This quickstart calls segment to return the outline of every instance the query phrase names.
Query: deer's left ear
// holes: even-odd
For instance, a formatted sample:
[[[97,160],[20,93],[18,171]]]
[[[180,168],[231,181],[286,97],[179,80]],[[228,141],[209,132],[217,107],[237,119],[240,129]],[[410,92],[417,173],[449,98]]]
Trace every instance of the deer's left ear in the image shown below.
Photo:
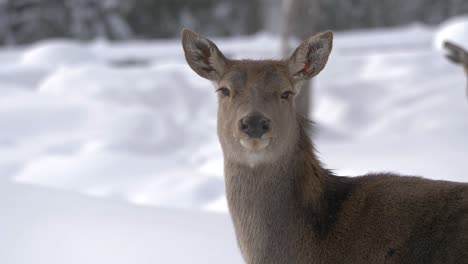
[[[289,72],[293,79],[298,80],[307,80],[315,76],[323,69],[327,62],[332,49],[333,41],[333,34],[330,30],[313,36],[301,43],[288,60],[288,64]]]

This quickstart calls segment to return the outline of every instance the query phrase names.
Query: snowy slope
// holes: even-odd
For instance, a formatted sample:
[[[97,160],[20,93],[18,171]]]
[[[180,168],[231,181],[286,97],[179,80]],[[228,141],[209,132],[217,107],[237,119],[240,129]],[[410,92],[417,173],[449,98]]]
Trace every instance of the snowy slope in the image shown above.
[[[118,264],[145,264],[166,263],[174,264],[201,263],[241,263],[230,221],[227,215],[219,214],[139,207],[87,197],[67,192],[20,184],[8,184],[0,184],[0,205],[2,217],[0,217],[0,263],[11,264],[103,264],[107,263]]]
[[[66,40],[49,40],[25,47],[0,49],[0,208],[0,264],[49,263],[241,263],[227,214],[161,209],[174,207],[192,210],[201,209],[226,211],[221,151],[216,136],[216,97],[210,84],[193,73],[185,63],[179,40],[117,43],[98,42],[83,43]],[[448,63],[433,44],[440,42],[440,36],[452,36],[450,23],[436,30],[416,25],[405,28],[337,33],[334,50],[328,66],[317,79],[312,114],[316,122],[315,143],[325,164],[339,174],[355,175],[372,171],[395,171],[438,179],[468,181],[468,106],[464,95],[465,80],[462,70]],[[259,34],[254,36],[215,40],[219,47],[230,57],[266,58],[278,57],[278,38],[267,34]]]
[[[96,42],[87,44],[65,40],[52,40],[21,48],[0,50],[0,85],[0,173],[5,179],[64,189],[115,200],[147,205],[225,210],[221,152],[216,136],[216,99],[210,83],[194,74],[185,63],[179,40],[119,43]],[[383,30],[336,33],[335,46],[328,66],[318,78],[314,96],[313,115],[318,124],[316,144],[326,165],[340,173],[353,175],[370,171],[389,170],[452,180],[467,180],[465,161],[468,157],[466,134],[468,130],[468,108],[464,96],[464,77],[461,70],[446,62],[441,53],[433,49],[434,30],[415,25],[410,27]],[[230,39],[215,39],[221,49],[231,57],[263,58],[278,57],[278,41],[275,36],[259,34],[255,36]]]

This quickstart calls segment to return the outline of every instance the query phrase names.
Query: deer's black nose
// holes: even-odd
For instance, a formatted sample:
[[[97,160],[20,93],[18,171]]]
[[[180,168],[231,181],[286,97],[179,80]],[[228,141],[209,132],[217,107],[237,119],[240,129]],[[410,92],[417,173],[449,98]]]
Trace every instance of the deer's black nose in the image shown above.
[[[270,130],[270,120],[262,115],[257,114],[255,115],[251,115],[244,118],[240,120],[240,129],[251,138],[259,138],[264,134]]]

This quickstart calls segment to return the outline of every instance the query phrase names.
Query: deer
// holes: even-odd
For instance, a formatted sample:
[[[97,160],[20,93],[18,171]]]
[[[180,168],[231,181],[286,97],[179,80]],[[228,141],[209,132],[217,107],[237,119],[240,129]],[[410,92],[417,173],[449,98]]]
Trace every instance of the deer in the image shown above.
[[[444,47],[449,53],[446,54],[447,59],[456,64],[459,65],[463,66],[465,74],[467,78],[467,80],[466,95],[468,100],[468,53],[465,49],[458,45],[450,41],[444,41],[443,45]]]
[[[249,264],[318,263],[425,263],[468,263],[468,183],[433,180],[391,173],[371,173],[358,177],[338,176],[324,166],[320,160],[310,135],[311,123],[296,110],[295,99],[303,82],[316,76],[324,69],[332,49],[334,34],[330,31],[320,33],[303,41],[289,58],[280,60],[228,59],[212,41],[201,35],[186,28],[182,32],[182,45],[187,63],[194,72],[213,83],[218,98],[217,131],[223,154],[226,194],[229,210],[240,251],[244,261]]]

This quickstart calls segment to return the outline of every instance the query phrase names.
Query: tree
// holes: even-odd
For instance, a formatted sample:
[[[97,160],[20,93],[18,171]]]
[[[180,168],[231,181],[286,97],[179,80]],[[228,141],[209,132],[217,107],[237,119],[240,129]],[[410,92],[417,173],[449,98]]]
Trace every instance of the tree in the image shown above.
[[[283,57],[290,55],[289,41],[289,34],[291,33],[299,39],[303,40],[317,33],[319,28],[320,18],[320,0],[284,0],[282,9],[283,23],[281,32],[282,36],[282,49]],[[303,84],[300,94],[296,97],[297,101],[298,112],[307,117],[310,111],[310,102],[312,99],[312,92],[313,84],[311,80]]]
[[[57,0],[6,0],[4,4],[5,20],[5,28],[7,43],[12,44],[17,44],[28,43],[45,38],[67,35],[67,18],[64,9],[63,1]]]
[[[65,4],[68,15],[68,26],[71,36],[78,39],[86,40],[100,37],[115,40],[128,39],[131,35],[131,31],[127,23],[123,18],[122,11],[122,7],[125,1],[118,0],[108,1],[84,0],[66,0]]]

